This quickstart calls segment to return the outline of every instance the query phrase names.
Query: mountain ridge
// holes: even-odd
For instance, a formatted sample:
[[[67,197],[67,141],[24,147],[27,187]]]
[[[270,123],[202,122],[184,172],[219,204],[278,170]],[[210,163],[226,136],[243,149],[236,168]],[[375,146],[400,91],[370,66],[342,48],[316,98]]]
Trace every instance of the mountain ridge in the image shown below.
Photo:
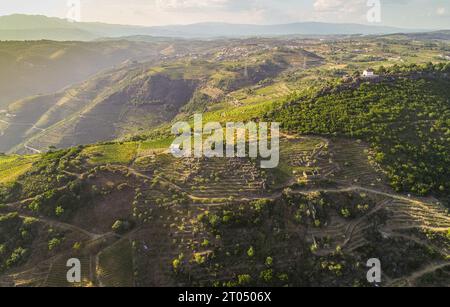
[[[118,37],[136,35],[143,35],[173,37],[196,38],[229,37],[263,36],[298,35],[344,35],[359,34],[363,35],[380,34],[389,34],[403,32],[416,32],[418,31],[386,26],[368,25],[349,23],[300,22],[294,23],[266,25],[246,24],[237,24],[214,22],[197,23],[185,25],[151,26],[120,25],[95,22],[73,22],[55,17],[48,17],[41,15],[26,15],[16,14],[14,15],[0,16],[0,40],[30,40],[41,39],[64,40],[90,40],[108,37]]]

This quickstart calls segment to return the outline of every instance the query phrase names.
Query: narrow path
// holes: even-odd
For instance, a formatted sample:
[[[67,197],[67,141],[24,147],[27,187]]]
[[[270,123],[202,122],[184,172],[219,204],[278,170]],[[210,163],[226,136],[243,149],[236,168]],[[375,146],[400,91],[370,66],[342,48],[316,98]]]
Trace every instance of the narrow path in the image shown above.
[[[109,234],[98,234],[90,232],[84,229],[74,225],[54,220],[46,217],[40,216],[36,216],[21,214],[19,214],[19,217],[24,218],[32,218],[45,223],[51,226],[52,226],[63,229],[81,233],[88,237],[90,241],[91,240],[97,240]]]
[[[34,124],[31,129],[38,130],[44,132],[42,131],[46,131],[47,130],[42,128],[36,127]]]
[[[4,206],[11,208],[13,208],[35,200],[39,197],[45,194],[45,191],[44,193],[37,195],[33,197],[17,201],[12,203],[4,204]],[[68,188],[68,187],[70,183],[55,189],[57,191],[62,191]],[[79,175],[82,176],[84,175]]]
[[[407,282],[409,286],[414,286],[415,281],[421,277],[429,273],[432,273],[440,269],[450,266],[450,261],[446,261],[448,262],[433,263],[420,270],[417,271],[406,277],[399,278],[391,281],[390,285],[394,285],[400,282],[405,281]]]
[[[43,152],[39,150],[31,147],[27,145],[24,145],[24,148],[38,154],[40,154]]]
[[[13,122],[9,122],[4,120],[0,120],[0,122],[13,126],[32,126],[32,128],[36,125],[32,123],[25,123]]]
[[[376,190],[375,189],[352,185],[347,187],[323,189],[322,188],[314,189],[295,189],[291,192],[296,193],[307,194],[316,192],[329,193],[334,193],[358,191],[362,191],[395,199],[418,204],[427,206],[434,205],[417,199],[407,197],[400,194],[389,193]],[[159,177],[165,182],[175,189],[186,194],[191,200],[198,202],[210,202],[214,203],[215,201],[220,202],[223,198],[200,197],[193,195],[181,187],[164,178]],[[240,201],[249,201],[263,199],[267,199],[274,200],[282,196],[283,192],[279,191],[271,195],[239,198]],[[149,180],[153,179],[152,177],[148,176],[129,166],[124,166],[128,171],[137,177]],[[8,207],[14,207],[35,200],[39,195],[37,196],[4,205]],[[64,171],[66,174],[77,177],[78,179],[82,179],[86,174],[80,174]],[[55,190],[61,191],[67,188],[68,184]]]
[[[400,238],[415,242],[417,244],[431,249],[439,253],[443,252],[437,247],[435,245],[417,238],[413,236],[407,235],[391,232],[390,232],[386,234],[390,237],[396,238]]]

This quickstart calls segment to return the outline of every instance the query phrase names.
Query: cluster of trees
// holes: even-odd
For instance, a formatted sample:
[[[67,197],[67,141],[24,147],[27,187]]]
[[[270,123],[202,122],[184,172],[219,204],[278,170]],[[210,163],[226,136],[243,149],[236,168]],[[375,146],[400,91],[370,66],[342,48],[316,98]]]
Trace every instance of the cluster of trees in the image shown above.
[[[216,232],[229,228],[251,227],[252,226],[259,225],[273,213],[272,206],[271,207],[272,201],[263,199],[261,200],[257,200],[244,205],[232,204],[229,207],[230,210],[225,209],[220,212],[214,213],[200,214],[197,219],[204,224],[208,228]]]
[[[182,106],[182,111],[183,111],[189,114],[192,114],[196,112],[205,112],[211,102],[212,98],[209,96],[199,91],[196,91],[190,101],[183,107]]]
[[[450,73],[450,63],[438,63],[434,64],[430,62],[425,64],[416,64],[416,63],[405,65],[400,65],[396,64],[392,66],[388,67],[380,66],[377,70],[376,68],[376,73],[381,75],[386,74],[390,74],[397,75],[402,74],[435,73]]]
[[[4,184],[0,184],[0,203],[10,203],[17,199],[20,194],[21,190],[21,185],[17,182],[11,182],[13,183]]]
[[[424,263],[427,263],[435,261],[440,261],[443,257],[438,250],[401,238],[384,238],[382,234],[374,228],[370,228],[365,238],[369,240],[369,244],[360,250],[362,260],[369,256],[370,257],[380,258],[381,263],[385,263],[383,270],[389,277],[396,278],[403,276],[407,276],[423,268]]]
[[[32,219],[21,219],[17,213],[11,213],[6,215],[0,215],[0,272],[2,272],[17,265],[24,263],[27,259],[29,255],[29,251],[32,244],[38,233],[36,220]]]
[[[375,83],[363,83],[357,88],[333,92],[314,98],[294,99],[279,110],[272,112],[269,117],[281,123],[288,130],[308,134],[337,135],[363,139],[371,144],[376,153],[374,159],[385,168],[390,178],[392,186],[398,191],[410,191],[417,194],[425,195],[431,192],[440,193],[448,193],[450,186],[448,179],[450,175],[450,100],[450,78],[443,76],[436,78],[403,78]],[[423,66],[429,71],[449,71],[450,64]]]
[[[183,266],[183,257],[173,259],[172,266],[178,280],[183,277],[188,285],[207,285],[233,287],[258,286],[317,286],[322,285],[339,286],[366,285],[364,267],[359,264],[358,259],[343,254],[340,247],[336,247],[336,251],[327,256],[318,256],[311,250],[310,239],[305,230],[308,228],[325,227],[333,210],[350,218],[354,218],[370,209],[371,202],[365,195],[356,193],[312,193],[305,195],[286,189],[279,200],[260,200],[248,202],[235,202],[225,206],[220,210],[199,215],[198,220],[202,226],[202,234],[210,233],[209,239],[215,237],[214,244],[210,245],[208,240],[204,240],[202,246],[210,248],[215,256],[205,259],[196,254],[194,266]],[[224,280],[223,270],[233,274],[234,278]],[[324,238],[330,246],[334,248],[333,241],[329,238]],[[205,282],[205,275],[214,280],[211,284]],[[319,238],[315,240],[322,246]]]
[[[8,185],[0,185],[0,202],[8,203],[22,199],[36,197],[28,208],[37,213],[52,217],[63,219],[69,218],[74,211],[81,205],[89,203],[95,195],[94,191],[85,181],[74,178],[66,173],[65,170],[78,168],[81,163],[79,158],[82,147],[77,147],[72,149],[49,152],[42,155],[40,159],[35,162],[30,170],[16,181]]]
[[[41,155],[40,159],[35,162],[30,170],[13,183],[6,185],[0,185],[0,203],[9,203],[17,200],[20,198],[30,198],[68,183],[72,179],[64,171],[71,168],[77,168],[81,165],[79,153],[81,152],[82,148],[81,146],[70,149],[51,152]]]
[[[337,193],[325,194],[325,197],[330,205],[335,208],[336,212],[341,216],[347,219],[351,219],[358,218],[366,214],[375,204],[373,200],[363,193],[357,193],[350,192],[346,193]]]
[[[29,204],[28,208],[35,212],[46,216],[58,218],[62,220],[66,220],[70,218],[75,211],[80,207],[90,203],[95,195],[91,188],[85,181],[75,180],[70,183],[66,189],[52,189],[38,196]]]

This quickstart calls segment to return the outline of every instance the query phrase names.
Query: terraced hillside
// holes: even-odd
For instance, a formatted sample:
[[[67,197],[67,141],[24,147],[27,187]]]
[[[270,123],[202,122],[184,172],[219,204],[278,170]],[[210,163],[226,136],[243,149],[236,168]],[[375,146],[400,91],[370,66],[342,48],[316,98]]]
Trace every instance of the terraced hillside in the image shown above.
[[[13,231],[9,219],[32,219],[48,233],[48,237],[19,237],[2,245],[3,274],[0,281],[4,285],[66,286],[64,261],[75,256],[82,260],[83,286],[144,286],[211,285],[367,286],[365,263],[369,258],[379,258],[384,264],[382,285],[411,285],[443,283],[442,274],[449,264],[450,222],[448,211],[434,200],[413,198],[393,192],[381,182],[373,185],[362,179],[359,172],[338,174],[348,167],[334,152],[339,145],[360,150],[361,144],[350,140],[287,136],[282,141],[282,162],[279,168],[269,172],[263,172],[247,159],[176,159],[166,152],[167,146],[160,142],[144,145],[140,142],[112,145],[99,145],[47,154],[35,161],[26,175],[19,176],[14,185],[3,186],[0,227]],[[380,172],[366,163],[363,171],[374,178]],[[54,180],[46,183],[39,179],[50,174]],[[22,250],[19,260],[10,257]],[[315,176],[309,175],[308,170],[316,170]],[[7,212],[18,212],[15,217]]]

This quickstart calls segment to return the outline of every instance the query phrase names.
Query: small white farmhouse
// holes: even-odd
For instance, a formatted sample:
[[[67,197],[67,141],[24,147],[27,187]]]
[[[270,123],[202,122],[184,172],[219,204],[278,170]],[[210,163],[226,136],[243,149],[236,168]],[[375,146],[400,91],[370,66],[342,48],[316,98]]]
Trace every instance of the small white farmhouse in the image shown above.
[[[366,69],[368,70],[364,70],[363,75],[363,77],[367,78],[371,78],[376,77],[375,73],[373,69]]]

